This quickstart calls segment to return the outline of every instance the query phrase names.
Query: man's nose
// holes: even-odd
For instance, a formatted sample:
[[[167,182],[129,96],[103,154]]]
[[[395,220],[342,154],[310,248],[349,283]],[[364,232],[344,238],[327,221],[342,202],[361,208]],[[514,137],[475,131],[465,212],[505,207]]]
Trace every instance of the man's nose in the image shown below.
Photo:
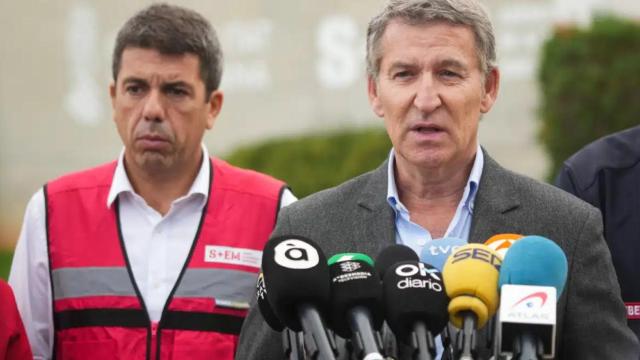
[[[142,113],[143,117],[146,121],[161,121],[165,118],[164,109],[163,99],[159,90],[151,90],[145,100]]]
[[[442,101],[441,101],[439,89],[435,80],[432,75],[426,74],[428,75],[423,75],[417,85],[416,93],[414,99],[414,106],[423,113],[429,113],[435,110],[441,105]]]

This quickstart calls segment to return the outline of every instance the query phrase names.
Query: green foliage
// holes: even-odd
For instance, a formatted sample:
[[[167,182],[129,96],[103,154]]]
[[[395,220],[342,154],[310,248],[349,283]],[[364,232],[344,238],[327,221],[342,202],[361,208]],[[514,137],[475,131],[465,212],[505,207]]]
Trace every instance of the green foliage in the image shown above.
[[[13,255],[14,254],[10,251],[6,250],[0,250],[0,278],[5,279],[5,281],[8,277],[12,259]]]
[[[549,178],[554,178],[563,161],[585,145],[600,137],[636,125],[640,120],[640,25],[631,21],[609,17],[601,17],[595,19],[591,28],[586,30],[570,28],[557,29],[553,37],[546,42],[543,49],[539,78],[542,90],[541,109],[542,126],[540,133],[540,139],[551,158]]]
[[[385,160],[388,155],[391,145],[385,131],[380,129],[368,129],[334,134],[310,136],[288,139],[273,140],[260,144],[239,149],[228,156],[227,160],[234,165],[255,170],[269,174],[288,183],[295,195],[301,198],[315,192],[341,183],[351,178],[377,167]]]

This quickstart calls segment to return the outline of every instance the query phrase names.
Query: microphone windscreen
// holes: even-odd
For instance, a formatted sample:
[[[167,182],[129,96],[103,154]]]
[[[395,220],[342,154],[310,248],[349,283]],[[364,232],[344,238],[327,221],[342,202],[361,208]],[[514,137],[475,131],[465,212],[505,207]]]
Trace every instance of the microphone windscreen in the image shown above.
[[[374,266],[373,259],[366,254],[358,253],[340,253],[331,257],[327,262],[329,266],[339,262],[348,261],[354,261],[365,262],[371,266]]]
[[[563,251],[556,243],[549,239],[541,236],[527,236],[520,239],[511,246],[503,262],[500,273],[499,282],[500,287],[505,284],[520,285],[548,286],[556,288],[557,298],[561,295],[566,281],[568,269],[567,260]]]
[[[442,279],[442,274],[433,266],[415,261],[404,261],[395,264],[386,271],[383,278],[383,293],[385,317],[389,326],[395,335],[404,343],[410,343],[409,336],[416,321],[423,321],[433,335],[441,333],[448,321],[447,307],[449,302]]]
[[[257,291],[257,302],[259,310],[263,318],[268,325],[274,330],[279,332],[283,330],[284,326],[279,320],[273,311],[267,299],[267,292],[264,280],[264,277],[262,271],[258,276],[258,280],[256,285]]]
[[[503,233],[501,234],[497,234],[489,238],[484,244],[492,249],[502,258],[503,260],[508,250],[513,244],[514,242],[523,237],[523,235],[511,233]]]
[[[457,249],[468,243],[464,240],[458,238],[446,237],[441,239],[431,241],[426,243],[420,255],[420,260],[424,263],[430,264],[441,271],[442,271],[444,265],[449,256]]]
[[[450,320],[456,327],[461,328],[463,319],[460,312],[465,311],[472,311],[477,317],[477,328],[482,328],[487,321],[495,314],[499,303],[498,288],[498,280],[500,268],[502,261],[495,251],[482,244],[467,244],[457,249],[448,259],[444,266],[443,277],[446,291],[451,300],[449,304],[449,310]]]
[[[404,245],[396,244],[388,247],[382,250],[376,259],[375,266],[376,270],[381,278],[383,277],[387,270],[389,268],[396,263],[403,261],[419,261],[419,258],[415,251],[414,251],[409,247]]]
[[[262,259],[262,268],[266,288],[268,289],[267,296],[268,301],[275,314],[285,326],[295,331],[302,330],[297,314],[297,305],[302,304],[314,305],[321,313],[329,300],[330,294],[329,272],[326,262],[326,258],[319,247],[312,241],[301,236],[287,235],[270,239],[265,246]]]
[[[344,338],[351,338],[352,334],[349,321],[348,311],[356,306],[361,306],[369,310],[374,328],[380,330],[383,321],[382,296],[382,286],[378,275],[372,265],[372,260],[367,255],[350,253],[336,255],[329,260],[329,268],[331,283],[331,299],[329,308],[331,325],[336,334]]]

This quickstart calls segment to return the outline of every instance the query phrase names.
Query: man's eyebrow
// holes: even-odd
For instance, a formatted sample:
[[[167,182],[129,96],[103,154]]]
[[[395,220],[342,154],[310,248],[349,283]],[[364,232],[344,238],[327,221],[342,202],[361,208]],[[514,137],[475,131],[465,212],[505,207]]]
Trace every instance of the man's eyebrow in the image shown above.
[[[184,81],[179,80],[177,81],[171,81],[162,83],[161,87],[164,89],[164,88],[168,88],[183,87],[192,90],[193,88],[192,84],[189,83]]]
[[[124,78],[122,82],[123,84],[130,83],[146,84],[147,82],[146,80],[141,78],[130,76],[125,78]]]
[[[448,58],[440,61],[438,63],[440,67],[446,67],[455,68],[461,70],[467,70],[468,66],[464,63],[455,59]]]
[[[398,61],[392,62],[388,70],[390,71],[398,69],[404,69],[411,68],[415,67],[415,64],[409,62],[405,62],[405,61],[400,60]]]

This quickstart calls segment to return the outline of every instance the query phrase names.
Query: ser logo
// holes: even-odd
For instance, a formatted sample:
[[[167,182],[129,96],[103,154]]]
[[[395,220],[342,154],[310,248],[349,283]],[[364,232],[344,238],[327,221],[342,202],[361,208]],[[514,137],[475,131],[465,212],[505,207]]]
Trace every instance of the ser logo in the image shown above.
[[[308,269],[316,266],[319,262],[319,253],[313,246],[301,240],[290,239],[282,242],[274,247],[274,259],[276,263],[286,268],[295,269]]]
[[[451,264],[454,264],[458,262],[463,260],[468,259],[478,260],[489,264],[499,271],[502,263],[501,258],[490,251],[480,248],[472,247],[470,248],[460,248],[457,252],[453,254],[453,259]]]

